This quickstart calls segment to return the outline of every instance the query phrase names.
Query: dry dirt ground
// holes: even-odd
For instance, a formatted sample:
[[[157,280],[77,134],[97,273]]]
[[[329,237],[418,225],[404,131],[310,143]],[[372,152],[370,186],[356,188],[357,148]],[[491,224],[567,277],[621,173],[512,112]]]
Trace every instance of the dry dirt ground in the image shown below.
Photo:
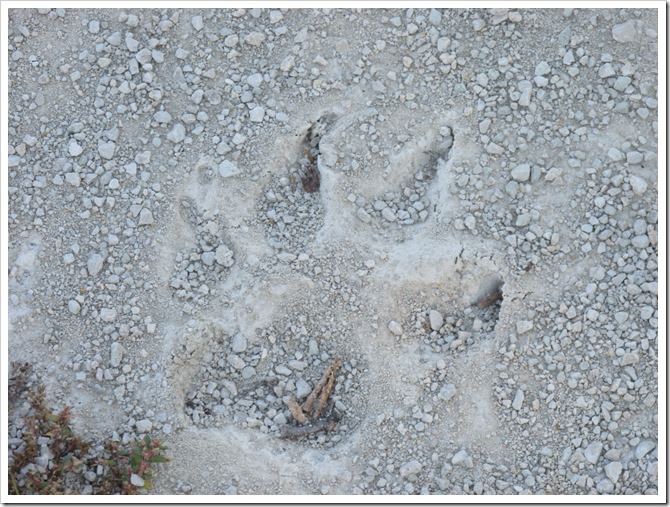
[[[147,433],[165,438],[173,461],[160,467],[153,494],[658,494],[658,440],[658,18],[653,9],[61,9],[10,9],[8,107],[9,360],[31,362],[52,403],[72,405],[78,430],[92,439],[115,438],[128,442]],[[288,404],[303,405],[323,374],[328,382],[303,424]],[[22,407],[11,413],[9,431],[14,450],[20,447]],[[306,431],[300,439],[281,438],[285,431]]]

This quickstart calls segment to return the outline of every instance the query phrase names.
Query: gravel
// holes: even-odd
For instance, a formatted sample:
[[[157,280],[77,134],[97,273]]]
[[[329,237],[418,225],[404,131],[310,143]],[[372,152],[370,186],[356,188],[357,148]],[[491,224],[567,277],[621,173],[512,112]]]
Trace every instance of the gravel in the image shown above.
[[[9,359],[33,362],[33,383],[45,383],[50,405],[72,405],[77,428],[96,442],[109,438],[127,443],[147,435],[165,438],[173,460],[156,471],[153,492],[160,494],[225,494],[658,495],[658,227],[658,140],[657,13],[649,9],[464,9],[420,8],[376,10],[247,8],[223,9],[16,9],[9,12],[7,163]],[[335,359],[341,359],[324,416],[339,418],[334,427],[294,440],[280,438],[281,427],[299,425],[288,406],[292,397],[303,403]],[[25,442],[23,421],[29,407],[22,397],[7,414],[10,461]],[[98,471],[86,470],[83,493],[90,492]],[[49,466],[48,452],[40,454],[38,466]]]

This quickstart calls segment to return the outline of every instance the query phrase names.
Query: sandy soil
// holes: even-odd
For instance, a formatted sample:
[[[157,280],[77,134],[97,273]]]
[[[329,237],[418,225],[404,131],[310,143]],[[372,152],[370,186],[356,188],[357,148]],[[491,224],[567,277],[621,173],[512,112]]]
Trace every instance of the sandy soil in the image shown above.
[[[31,363],[53,402],[72,405],[78,430],[94,440],[112,436],[126,442],[150,433],[166,439],[173,462],[160,468],[153,494],[658,494],[658,466],[663,446],[658,444],[658,39],[655,9],[409,9],[397,10],[159,9],[9,10],[9,359]],[[332,383],[317,393],[318,414],[304,404],[323,374]],[[285,427],[309,429],[312,422],[323,429],[296,439],[280,438]],[[20,438],[21,408],[10,416],[9,437]],[[301,425],[288,406],[296,399],[308,421]]]

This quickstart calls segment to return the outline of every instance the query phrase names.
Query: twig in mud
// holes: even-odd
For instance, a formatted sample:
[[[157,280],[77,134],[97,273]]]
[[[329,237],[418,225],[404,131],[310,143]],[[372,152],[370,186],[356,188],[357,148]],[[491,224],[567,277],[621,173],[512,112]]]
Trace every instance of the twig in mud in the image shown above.
[[[337,410],[333,409],[328,417],[328,418],[318,420],[308,425],[294,426],[285,425],[280,430],[280,437],[284,439],[295,439],[312,434],[316,433],[322,430],[332,431],[341,418],[341,416]]]
[[[503,299],[503,294],[502,289],[498,289],[490,294],[484,296],[478,300],[475,304],[479,309],[483,309],[498,301]]]
[[[326,385],[321,392],[318,405],[316,409],[313,414],[313,419],[318,419],[323,410],[328,403],[328,401],[334,387],[335,380],[335,376],[336,372],[339,367],[339,363],[335,363],[331,368],[330,374]]]
[[[309,422],[309,419],[305,415],[303,411],[295,398],[290,398],[288,402],[288,406],[293,418],[301,424],[305,424]]]
[[[312,411],[312,409],[314,402],[328,382],[332,373],[334,376],[334,372],[341,366],[342,362],[340,359],[338,359],[325,369],[321,378],[303,405],[303,411],[308,413]]]

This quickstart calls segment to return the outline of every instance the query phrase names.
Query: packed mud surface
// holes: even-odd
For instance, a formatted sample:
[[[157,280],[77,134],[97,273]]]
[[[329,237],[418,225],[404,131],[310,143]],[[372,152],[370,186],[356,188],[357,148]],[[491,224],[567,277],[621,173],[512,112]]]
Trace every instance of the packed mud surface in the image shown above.
[[[148,435],[165,439],[172,461],[158,468],[152,494],[558,494],[658,494],[658,18],[653,9],[45,9],[9,10],[8,228],[9,232],[9,360],[32,364],[32,381],[45,384],[50,403],[71,405],[77,430],[91,440],[114,438],[126,443]],[[16,403],[9,417],[9,454],[20,448],[27,403]]]

